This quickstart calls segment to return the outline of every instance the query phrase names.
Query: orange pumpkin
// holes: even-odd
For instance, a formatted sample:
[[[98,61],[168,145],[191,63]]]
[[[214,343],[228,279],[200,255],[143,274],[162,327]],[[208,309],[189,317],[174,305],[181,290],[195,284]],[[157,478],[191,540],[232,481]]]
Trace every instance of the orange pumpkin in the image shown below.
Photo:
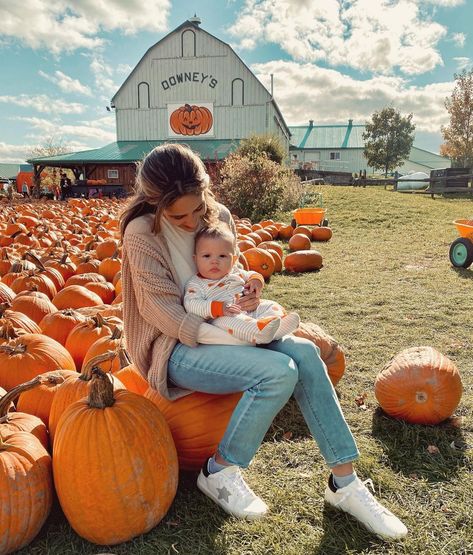
[[[85,320],[85,317],[78,312],[72,309],[63,309],[46,315],[39,323],[42,333],[54,339],[64,346],[66,341],[68,335],[75,325]]]
[[[431,347],[413,347],[402,351],[398,354],[381,370],[375,381],[375,395],[382,409],[390,416],[404,420],[409,423],[430,425],[439,423],[452,415],[460,401],[462,393],[462,382],[457,368],[453,362],[447,357]]]
[[[310,239],[311,239],[312,233],[311,229],[309,227],[303,226],[297,226],[294,230],[294,234],[304,234]]]
[[[275,241],[264,241],[258,245],[258,248],[262,248],[266,250],[274,250],[278,253],[282,260],[283,256],[283,249],[279,243]]]
[[[98,294],[81,285],[70,285],[65,287],[58,293],[54,297],[52,302],[57,309],[63,309],[72,308],[74,309],[82,307],[97,306],[103,304],[102,300]]]
[[[315,241],[327,241],[331,239],[332,235],[332,231],[330,227],[324,226],[317,226],[312,229],[312,239]]]
[[[199,392],[192,393],[171,402],[164,398],[154,389],[148,388],[144,396],[149,399],[158,407],[169,425],[176,447],[180,468],[186,470],[198,470],[206,459],[215,453],[217,447],[223,436],[234,409],[241,397],[241,393],[236,393],[225,395],[215,395]]]
[[[0,392],[0,432],[8,433],[20,431],[31,433],[38,439],[45,449],[49,449],[49,436],[46,424],[38,417],[21,411],[11,410],[11,407],[14,407],[13,403],[18,397],[22,393],[40,386],[45,378],[40,375],[27,382],[18,385],[6,393],[2,389]]]
[[[294,228],[290,225],[284,225],[279,228],[279,238],[283,240],[289,240],[292,236],[294,233]]]
[[[38,417],[48,426],[49,422],[49,416],[52,402],[58,389],[64,382],[68,378],[73,376],[78,377],[80,373],[70,370],[57,369],[52,371],[41,374],[41,383],[36,387],[23,391],[19,394],[16,406],[17,410]]]
[[[260,273],[265,279],[269,279],[274,272],[275,266],[274,260],[270,253],[269,254],[266,250],[255,247],[244,252],[243,255],[247,261],[250,270]]]
[[[126,390],[113,391],[113,387],[106,375],[95,368],[88,398],[82,399],[67,408],[60,420],[55,434],[53,469],[57,495],[67,520],[75,531],[90,542],[101,545],[115,545],[129,540],[154,528],[166,514],[174,498],[178,483],[178,464],[176,451],[168,425],[157,407],[146,398]],[[107,499],[107,509],[97,503],[97,499]]]
[[[51,457],[36,437],[27,432],[20,431],[7,433],[0,431],[0,467],[8,470],[0,472],[0,528],[1,532],[0,545],[1,553],[10,553],[16,551],[30,543],[40,531],[50,512],[52,506],[53,494],[51,467]]]
[[[309,238],[306,234],[299,233],[293,235],[289,240],[288,245],[290,250],[293,251],[309,250],[311,247],[311,242]]]
[[[205,107],[201,106],[185,104],[174,111],[170,117],[170,126],[174,133],[181,135],[194,136],[208,133],[213,124],[213,117],[211,111]]]
[[[317,251],[313,250],[303,250],[294,252],[287,255],[284,260],[284,267],[289,272],[302,272],[319,270],[323,266],[321,254]]]
[[[25,334],[18,338],[11,340],[8,344],[0,345],[0,386],[8,391],[17,385],[29,380],[42,373],[58,369],[76,370],[76,366],[69,352],[60,344],[47,336],[39,334]]]

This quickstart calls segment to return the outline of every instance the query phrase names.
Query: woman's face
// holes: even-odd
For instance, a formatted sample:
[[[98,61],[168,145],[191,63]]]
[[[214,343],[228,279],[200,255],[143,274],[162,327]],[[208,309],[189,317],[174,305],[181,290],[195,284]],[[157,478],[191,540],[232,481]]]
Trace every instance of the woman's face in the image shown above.
[[[170,223],[186,231],[192,231],[196,230],[200,222],[201,217],[204,215],[206,208],[203,192],[197,195],[189,194],[181,197],[164,210],[164,214]]]

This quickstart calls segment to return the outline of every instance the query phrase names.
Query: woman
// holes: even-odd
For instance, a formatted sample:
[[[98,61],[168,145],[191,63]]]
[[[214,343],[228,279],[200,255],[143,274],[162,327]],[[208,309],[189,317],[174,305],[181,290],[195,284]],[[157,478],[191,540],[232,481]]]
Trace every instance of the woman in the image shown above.
[[[133,361],[155,389],[171,400],[193,391],[222,394],[239,391],[243,394],[233,413],[217,452],[206,463],[198,475],[198,488],[230,514],[241,518],[256,519],[265,515],[269,507],[246,485],[240,469],[248,467],[273,419],[293,394],[331,472],[325,494],[328,503],[351,514],[380,537],[390,539],[403,537],[407,532],[406,527],[376,500],[355,474],[352,463],[359,455],[355,442],[345,420],[318,349],[309,340],[288,336],[258,348],[247,346],[220,330],[219,344],[215,344],[216,329],[198,316],[186,313],[182,303],[185,282],[195,273],[193,258],[195,233],[203,225],[220,220],[226,222],[235,233],[235,226],[228,210],[216,202],[210,190],[209,178],[201,161],[189,148],[176,144],[168,144],[155,149],[146,156],[138,170],[135,193],[121,219],[123,246],[122,279],[125,335]],[[256,291],[242,297],[238,303],[242,310],[254,310],[260,303]]]

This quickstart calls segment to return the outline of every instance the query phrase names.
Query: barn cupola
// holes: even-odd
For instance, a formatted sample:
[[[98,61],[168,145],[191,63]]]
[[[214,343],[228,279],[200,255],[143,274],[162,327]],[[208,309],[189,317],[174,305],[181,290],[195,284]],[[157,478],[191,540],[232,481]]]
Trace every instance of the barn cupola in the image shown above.
[[[191,23],[192,23],[197,26],[199,26],[201,23],[201,18],[199,18],[195,13],[194,16],[188,19],[190,20],[187,20]]]

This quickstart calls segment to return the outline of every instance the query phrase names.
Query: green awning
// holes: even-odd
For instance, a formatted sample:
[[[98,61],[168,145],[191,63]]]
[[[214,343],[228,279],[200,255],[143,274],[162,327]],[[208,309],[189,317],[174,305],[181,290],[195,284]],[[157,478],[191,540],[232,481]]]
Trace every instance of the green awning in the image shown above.
[[[53,156],[38,157],[27,161],[32,164],[51,165],[59,165],[63,162],[65,165],[98,163],[129,164],[140,160],[155,147],[165,143],[179,143],[188,145],[191,149],[198,153],[204,161],[222,160],[239,145],[239,140],[203,140],[173,141],[168,140],[156,141],[121,141],[115,142],[98,149],[89,150]]]

